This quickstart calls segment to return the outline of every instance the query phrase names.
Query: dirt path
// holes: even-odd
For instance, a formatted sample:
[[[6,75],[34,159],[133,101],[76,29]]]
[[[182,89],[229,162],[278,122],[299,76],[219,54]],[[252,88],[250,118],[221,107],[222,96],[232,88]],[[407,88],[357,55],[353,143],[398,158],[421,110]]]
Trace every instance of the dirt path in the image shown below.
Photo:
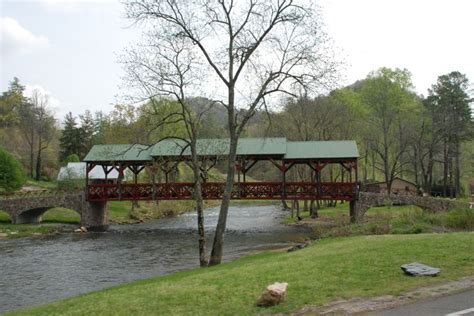
[[[356,298],[348,300],[338,300],[323,306],[315,306],[309,305],[290,315],[342,315],[361,314],[395,307],[415,302],[422,299],[439,297],[458,292],[474,288],[474,276],[466,277],[461,279],[440,284],[423,287],[417,289],[400,296],[387,295],[373,298]]]

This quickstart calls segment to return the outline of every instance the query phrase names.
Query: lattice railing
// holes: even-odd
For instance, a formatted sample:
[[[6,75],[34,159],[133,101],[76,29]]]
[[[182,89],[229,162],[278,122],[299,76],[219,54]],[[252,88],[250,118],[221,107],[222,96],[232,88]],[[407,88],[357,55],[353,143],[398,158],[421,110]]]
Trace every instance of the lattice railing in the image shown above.
[[[352,200],[356,198],[356,183],[323,183],[319,184],[311,182],[290,182],[285,184],[277,182],[247,182],[245,183],[235,183],[233,187],[232,199],[270,200],[293,199],[306,200]],[[193,198],[194,187],[194,183],[160,183],[155,185],[149,184],[92,184],[87,187],[87,196],[89,201],[126,200],[185,200]],[[207,182],[202,184],[203,199],[222,199],[225,187],[225,183],[217,182]]]

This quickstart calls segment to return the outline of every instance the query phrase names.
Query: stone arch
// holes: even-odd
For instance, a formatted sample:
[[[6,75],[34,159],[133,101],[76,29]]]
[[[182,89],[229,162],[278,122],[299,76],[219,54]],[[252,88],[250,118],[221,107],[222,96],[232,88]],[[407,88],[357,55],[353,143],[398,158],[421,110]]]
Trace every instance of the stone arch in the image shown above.
[[[106,207],[106,202],[90,202],[86,200],[84,191],[78,192],[55,192],[50,195],[28,196],[21,196],[5,199],[0,199],[0,209],[9,214],[13,223],[32,223],[39,222],[43,214],[48,210],[52,208],[61,207],[76,211],[80,216],[81,220],[81,224],[90,230],[101,231],[107,230],[108,226],[108,213]]]
[[[23,210],[23,211],[18,213],[16,217],[12,217],[12,222],[15,224],[34,223],[38,223],[42,222],[42,218],[45,213],[50,210],[56,208],[60,207],[65,208],[76,212],[79,216],[80,219],[82,215],[82,212],[76,208],[67,207],[60,205],[58,206],[54,205],[52,206],[44,206],[28,209]]]
[[[70,207],[65,207],[61,206],[61,207],[50,208],[43,213],[42,217],[41,222],[53,222],[51,223],[57,222],[62,223],[77,224],[81,222],[82,212],[75,207],[74,208]]]
[[[383,206],[391,204],[402,205],[414,205],[431,212],[444,212],[455,208],[468,207],[462,203],[457,201],[430,197],[426,197],[403,195],[391,195],[375,193],[361,192],[359,194],[359,198],[355,203],[355,222],[361,222],[367,210],[373,207]]]

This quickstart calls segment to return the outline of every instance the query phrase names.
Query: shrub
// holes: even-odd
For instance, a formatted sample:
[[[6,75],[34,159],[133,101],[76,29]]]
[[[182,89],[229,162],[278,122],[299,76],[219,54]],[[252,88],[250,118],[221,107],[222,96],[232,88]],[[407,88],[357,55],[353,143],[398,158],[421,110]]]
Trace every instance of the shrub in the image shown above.
[[[24,171],[20,163],[8,152],[2,148],[0,148],[0,190],[6,192],[11,192],[20,189],[26,180],[25,176]]]
[[[474,210],[466,208],[464,209],[457,209],[446,214],[445,218],[446,226],[453,228],[466,230],[471,231],[474,229]]]
[[[67,163],[72,162],[80,162],[80,159],[78,155],[76,154],[72,154],[68,156],[67,156],[64,162],[67,164]]]

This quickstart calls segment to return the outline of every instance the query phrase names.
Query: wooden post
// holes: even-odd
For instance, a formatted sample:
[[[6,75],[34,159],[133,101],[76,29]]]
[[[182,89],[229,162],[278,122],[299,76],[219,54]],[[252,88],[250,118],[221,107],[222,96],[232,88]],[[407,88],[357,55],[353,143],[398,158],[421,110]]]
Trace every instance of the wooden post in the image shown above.
[[[155,168],[153,168],[151,169],[152,175],[152,198],[155,202],[156,200],[156,180],[155,178],[156,172]]]
[[[122,198],[122,182],[124,175],[124,170],[122,162],[121,164],[120,162],[119,167],[118,183],[119,199],[120,201]]]
[[[352,183],[352,169],[353,167],[351,162],[349,170],[349,182]]]
[[[296,213],[297,219],[299,222],[302,218],[300,216],[300,209],[299,200],[295,200],[296,208]]]
[[[359,196],[358,183],[358,162],[356,158],[354,169],[355,167],[354,173],[355,171],[355,193],[356,199],[357,201]]]
[[[87,161],[86,166],[86,170],[85,187],[85,197],[86,201],[88,200],[89,186],[89,177],[90,165]]]

